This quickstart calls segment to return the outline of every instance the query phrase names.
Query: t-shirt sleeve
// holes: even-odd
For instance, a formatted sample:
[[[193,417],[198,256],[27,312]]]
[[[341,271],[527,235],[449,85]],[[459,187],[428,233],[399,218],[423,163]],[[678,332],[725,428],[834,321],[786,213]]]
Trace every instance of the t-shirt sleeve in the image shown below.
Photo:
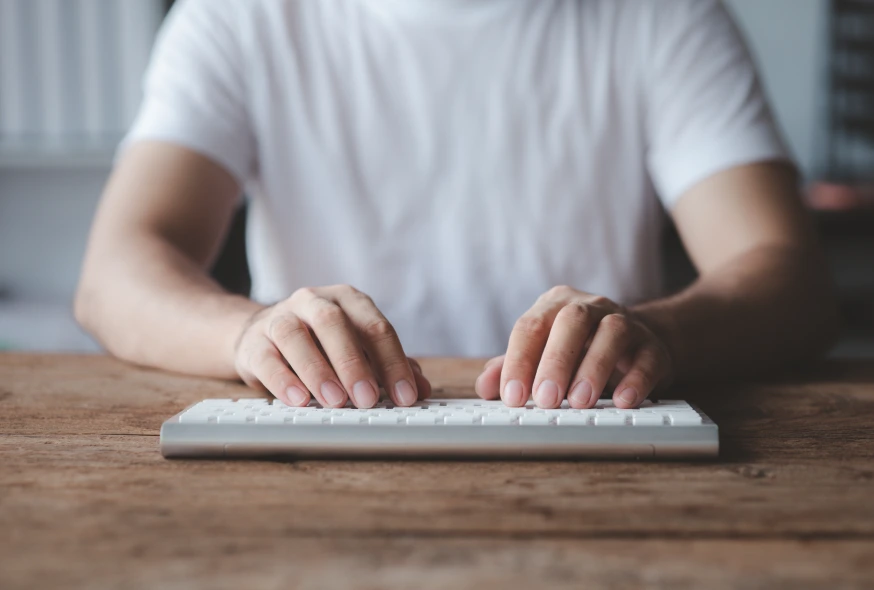
[[[670,210],[687,189],[715,173],[736,166],[760,161],[790,158],[772,116],[757,77],[755,67],[736,25],[719,0],[686,0],[678,2],[655,3],[650,40],[645,58],[645,98],[647,145],[647,162],[653,183],[666,208]]]
[[[254,172],[255,142],[250,118],[247,111],[243,56],[241,51],[237,17],[241,3],[236,0],[181,0],[175,4],[159,34],[145,75],[143,102],[132,126],[119,148],[120,155],[128,145],[141,140],[161,140],[176,143],[205,155],[226,168],[242,186]]]

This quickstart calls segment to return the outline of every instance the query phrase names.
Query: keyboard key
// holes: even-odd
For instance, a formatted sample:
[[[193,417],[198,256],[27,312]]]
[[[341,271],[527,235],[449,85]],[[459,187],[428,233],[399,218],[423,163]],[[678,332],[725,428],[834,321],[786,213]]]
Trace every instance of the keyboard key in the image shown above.
[[[594,423],[597,426],[622,426],[626,424],[626,419],[625,415],[608,412],[600,411],[596,413]]]
[[[251,416],[247,414],[223,414],[218,417],[218,424],[242,424],[246,423]]]
[[[339,413],[335,414],[330,417],[330,423],[333,425],[356,425],[361,424],[363,416],[360,412],[354,411]]]
[[[373,415],[369,416],[368,421],[369,425],[398,425],[399,418],[397,415],[387,414],[380,414],[378,415]]]
[[[406,425],[432,425],[436,424],[437,420],[436,414],[430,413],[426,413],[422,412],[414,415],[406,416]]]
[[[668,414],[672,425],[677,426],[698,425],[702,424],[702,420],[699,414],[692,412],[673,412]]]
[[[530,412],[522,415],[519,419],[519,423],[521,426],[540,425],[550,425],[550,416],[543,413],[534,412]]]
[[[492,414],[487,414],[482,417],[482,425],[489,426],[500,426],[513,425],[516,419],[508,413],[490,413]]]
[[[588,425],[589,421],[589,415],[580,413],[567,413],[559,416],[556,423],[560,426],[579,426]]]
[[[284,414],[279,412],[262,415],[256,415],[255,422],[259,424],[283,424],[286,422],[286,418]]]
[[[214,413],[196,412],[188,411],[180,415],[179,421],[182,423],[208,423],[209,421],[216,422],[216,417]]]
[[[475,422],[475,418],[472,414],[464,413],[454,413],[447,415],[444,419],[444,424],[449,425],[471,425]]]
[[[293,422],[296,425],[317,425],[323,423],[325,416],[324,414],[317,412],[313,412],[306,414],[298,414],[294,415]]]
[[[664,419],[661,414],[640,412],[633,415],[632,422],[634,426],[662,426],[664,423]]]

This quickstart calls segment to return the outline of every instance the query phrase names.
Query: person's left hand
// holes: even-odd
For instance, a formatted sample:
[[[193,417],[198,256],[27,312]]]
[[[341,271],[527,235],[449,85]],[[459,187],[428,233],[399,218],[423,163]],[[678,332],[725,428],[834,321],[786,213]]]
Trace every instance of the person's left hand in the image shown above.
[[[636,408],[656,387],[668,383],[672,376],[672,362],[666,346],[656,334],[625,308],[605,298],[566,287],[555,287],[543,295],[517,322],[511,334],[506,354],[489,360],[476,382],[477,395],[486,399],[502,398],[507,406],[523,406],[533,393],[534,401],[540,408],[558,408],[566,396],[571,408],[593,408],[609,381],[620,379],[612,394],[615,405],[620,408]]]

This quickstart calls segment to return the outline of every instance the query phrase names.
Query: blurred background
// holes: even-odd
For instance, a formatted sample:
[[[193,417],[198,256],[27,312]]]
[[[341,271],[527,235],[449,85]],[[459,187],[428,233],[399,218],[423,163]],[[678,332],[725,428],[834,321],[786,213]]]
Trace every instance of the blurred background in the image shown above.
[[[156,32],[172,1],[163,0],[0,0],[0,350],[95,351],[100,348],[81,331],[72,319],[71,303],[92,214],[112,164],[115,146],[137,112],[142,76]],[[779,123],[803,173],[806,199],[823,238],[838,289],[847,328],[833,355],[874,358],[874,0],[724,0],[748,39]],[[244,293],[249,286],[242,240],[245,214],[242,210],[214,273],[229,288]],[[665,232],[664,266],[669,287],[679,289],[696,276],[672,228]]]

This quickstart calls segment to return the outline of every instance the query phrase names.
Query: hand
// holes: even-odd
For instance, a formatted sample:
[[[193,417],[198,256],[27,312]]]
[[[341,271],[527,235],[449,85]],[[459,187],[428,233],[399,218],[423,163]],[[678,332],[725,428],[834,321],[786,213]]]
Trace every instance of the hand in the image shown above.
[[[311,393],[323,407],[342,407],[349,397],[358,408],[371,408],[378,400],[380,384],[397,406],[407,406],[430,395],[431,387],[416,361],[406,356],[394,329],[368,296],[349,286],[337,286],[299,289],[289,298],[254,314],[243,328],[235,349],[235,366],[240,377],[250,386],[265,388],[287,405],[302,406],[309,402]]]
[[[502,398],[507,406],[523,406],[533,391],[535,404],[543,408],[558,408],[566,396],[571,408],[592,408],[613,376],[620,379],[612,394],[614,402],[618,408],[635,408],[658,386],[668,383],[672,375],[672,362],[665,345],[647,326],[626,309],[608,299],[566,287],[555,287],[545,294],[518,320],[511,334],[506,354],[490,360],[477,380],[476,389],[479,396],[488,399]]]

